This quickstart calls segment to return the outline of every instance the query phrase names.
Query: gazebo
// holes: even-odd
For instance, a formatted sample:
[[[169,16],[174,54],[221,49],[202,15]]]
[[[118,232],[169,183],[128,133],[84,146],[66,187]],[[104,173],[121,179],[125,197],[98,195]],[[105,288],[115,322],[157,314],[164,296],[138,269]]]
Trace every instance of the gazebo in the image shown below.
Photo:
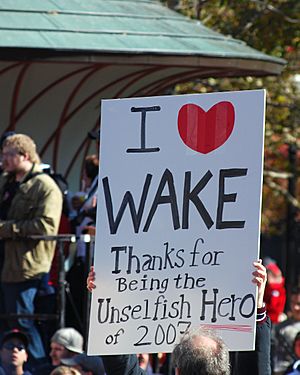
[[[73,189],[78,189],[82,160],[88,153],[95,152],[95,147],[87,137],[87,132],[99,127],[100,100],[105,98],[160,95],[179,82],[207,77],[260,76],[280,74],[285,64],[284,60],[272,57],[251,48],[243,42],[217,33],[205,27],[199,22],[185,17],[163,6],[160,2],[153,0],[91,0],[84,2],[77,0],[0,0],[0,90],[1,110],[0,133],[12,130],[30,135],[37,143],[43,161],[51,164],[54,170],[65,175]]]

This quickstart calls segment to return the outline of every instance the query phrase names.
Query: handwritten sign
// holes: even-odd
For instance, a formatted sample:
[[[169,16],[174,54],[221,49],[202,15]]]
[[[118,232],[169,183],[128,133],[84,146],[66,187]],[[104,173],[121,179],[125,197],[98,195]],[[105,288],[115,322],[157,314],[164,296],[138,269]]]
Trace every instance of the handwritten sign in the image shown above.
[[[252,262],[258,258],[260,223],[264,124],[265,92],[261,90],[178,96],[166,96],[102,101],[101,146],[97,230],[95,253],[96,288],[92,297],[88,346],[88,354],[111,354],[149,352],[170,352],[184,331],[193,326],[205,325],[217,330],[231,350],[251,350],[254,344],[256,309],[256,288],[251,282],[253,269]]]

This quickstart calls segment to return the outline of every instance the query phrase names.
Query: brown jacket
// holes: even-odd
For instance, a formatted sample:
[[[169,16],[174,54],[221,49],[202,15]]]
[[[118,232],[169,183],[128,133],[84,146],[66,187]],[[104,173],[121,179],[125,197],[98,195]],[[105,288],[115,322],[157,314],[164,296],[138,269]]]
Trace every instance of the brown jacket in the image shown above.
[[[34,278],[39,278],[45,273],[49,271],[54,253],[55,247],[55,241],[32,240],[27,237],[31,235],[56,235],[58,230],[61,215],[62,203],[62,194],[55,182],[51,177],[41,172],[38,166],[34,166],[30,177],[26,176],[21,183],[13,199],[8,212],[7,220],[0,221],[0,237],[4,239],[5,243],[5,248],[4,265],[2,273],[2,282],[20,282]],[[3,196],[3,190],[8,177],[5,174],[0,177],[0,203]]]

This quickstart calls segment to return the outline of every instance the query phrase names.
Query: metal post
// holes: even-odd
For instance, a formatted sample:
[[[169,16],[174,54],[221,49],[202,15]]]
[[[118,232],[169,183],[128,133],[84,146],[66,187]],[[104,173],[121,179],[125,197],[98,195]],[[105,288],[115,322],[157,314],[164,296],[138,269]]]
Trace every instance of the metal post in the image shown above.
[[[172,367],[171,354],[169,353],[167,353],[166,356],[165,374],[168,375],[172,375],[173,371],[172,372]]]
[[[57,302],[58,300],[57,309],[59,318],[58,319],[58,324],[59,328],[64,328],[65,326],[65,310],[66,306],[65,285],[65,271],[64,264],[65,260],[64,249],[64,242],[62,241],[58,241],[59,259],[59,266],[58,283],[58,287]]]
[[[297,251],[296,228],[296,214],[297,210],[295,206],[290,202],[288,202],[287,213],[287,219],[286,238],[287,242],[286,263],[286,279],[287,289],[289,290],[295,285],[297,285]],[[297,149],[296,144],[293,143],[289,145],[289,152],[290,175],[288,182],[288,191],[291,198],[295,198],[296,194],[297,170]]]

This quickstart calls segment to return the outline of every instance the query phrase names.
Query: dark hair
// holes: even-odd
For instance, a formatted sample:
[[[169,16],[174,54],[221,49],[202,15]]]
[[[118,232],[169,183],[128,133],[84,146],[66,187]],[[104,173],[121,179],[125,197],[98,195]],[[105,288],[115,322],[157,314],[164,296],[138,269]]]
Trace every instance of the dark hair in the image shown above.
[[[173,359],[172,359],[174,366],[180,370],[180,375],[229,375],[230,373],[229,354],[228,349],[222,339],[212,331],[202,327],[201,327],[196,330],[186,333],[181,339],[173,351]]]
[[[292,287],[290,294],[291,296],[294,295],[300,295],[300,288],[299,286],[296,286]]]
[[[85,158],[84,167],[87,177],[93,180],[98,174],[99,168],[99,160],[97,156],[95,155],[90,155]]]
[[[6,342],[13,338],[17,338],[22,341],[26,348],[26,350],[29,344],[28,338],[26,334],[18,329],[12,329],[12,330],[5,332],[3,335],[0,345],[1,349],[5,342]]]
[[[13,131],[8,131],[4,133],[3,133],[1,137],[0,138],[0,150],[2,150],[4,141],[10,136],[15,135],[13,134],[17,134]]]

